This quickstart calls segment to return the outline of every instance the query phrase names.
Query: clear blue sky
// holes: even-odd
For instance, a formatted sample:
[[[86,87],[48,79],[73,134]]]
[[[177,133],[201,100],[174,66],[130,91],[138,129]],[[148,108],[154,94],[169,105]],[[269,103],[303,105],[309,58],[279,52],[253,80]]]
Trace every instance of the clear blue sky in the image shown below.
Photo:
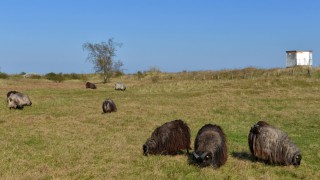
[[[77,73],[94,73],[93,65],[85,61],[88,53],[82,49],[82,44],[86,42],[97,43],[113,38],[117,42],[123,43],[122,47],[118,49],[116,60],[121,60],[124,64],[125,73],[132,73],[147,70],[151,67],[158,67],[161,71],[170,72],[201,70],[239,69],[250,66],[261,68],[285,67],[285,50],[313,50],[314,65],[319,66],[320,50],[320,0],[224,0],[114,0],[0,0],[0,71],[12,74],[21,72],[46,74],[50,72]]]

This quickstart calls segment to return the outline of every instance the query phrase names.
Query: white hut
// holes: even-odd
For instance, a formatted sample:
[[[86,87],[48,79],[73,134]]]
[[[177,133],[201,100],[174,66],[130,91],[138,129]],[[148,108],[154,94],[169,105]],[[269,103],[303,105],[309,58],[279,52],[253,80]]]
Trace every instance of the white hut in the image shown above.
[[[301,66],[312,66],[312,51],[299,51],[293,50],[295,51],[286,51],[286,67]]]

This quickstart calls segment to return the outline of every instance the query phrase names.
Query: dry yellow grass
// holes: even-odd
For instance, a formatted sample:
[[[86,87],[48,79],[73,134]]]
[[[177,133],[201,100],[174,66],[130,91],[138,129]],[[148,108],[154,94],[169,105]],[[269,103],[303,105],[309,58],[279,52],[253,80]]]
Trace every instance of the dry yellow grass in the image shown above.
[[[159,78],[157,82],[152,82],[150,75],[141,80],[129,75],[114,80],[109,84],[97,84],[98,90],[85,89],[84,83],[80,81],[66,81],[62,83],[56,83],[46,80],[14,79],[0,80],[0,93],[2,97],[0,109],[0,179],[7,179],[188,179],[320,179],[319,121],[320,109],[320,80],[315,76],[310,78],[299,75],[277,75],[271,76],[263,75],[250,78],[205,79],[199,78],[196,73],[186,73],[184,74],[158,74]],[[183,155],[173,156],[152,156],[146,157],[142,155],[142,145],[156,127],[175,119],[182,119],[188,123],[191,130],[192,145],[198,129],[207,123],[219,124],[224,130],[227,136],[229,156],[227,163],[217,170],[206,168],[201,169],[188,164],[187,156]],[[251,126],[257,121],[265,118],[270,124],[283,129],[300,148],[303,158],[300,168],[267,165],[263,163],[252,161],[248,147],[247,137]],[[10,110],[6,107],[5,96],[8,90],[18,90],[29,95],[33,103],[32,107],[26,107],[22,110]],[[118,106],[118,112],[109,114],[102,114],[101,104],[105,98],[112,98]],[[123,92],[114,90],[113,84],[121,79],[127,86],[127,90]]]

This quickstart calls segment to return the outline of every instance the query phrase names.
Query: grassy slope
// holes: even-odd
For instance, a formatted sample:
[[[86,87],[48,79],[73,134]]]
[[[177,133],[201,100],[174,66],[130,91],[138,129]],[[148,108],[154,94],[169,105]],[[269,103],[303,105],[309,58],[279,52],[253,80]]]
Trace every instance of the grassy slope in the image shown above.
[[[0,179],[37,179],[56,178],[63,179],[112,178],[123,179],[152,178],[203,179],[207,178],[254,179],[320,179],[320,140],[319,122],[320,112],[320,82],[317,78],[295,77],[264,77],[249,79],[215,80],[160,80],[156,83],[151,83],[150,79],[139,81],[127,76],[122,81],[127,84],[127,90],[123,92],[113,91],[113,84],[97,84],[98,90],[85,89],[82,81],[69,81],[62,83],[56,83],[44,80],[0,80],[0,91],[2,95],[0,107]],[[142,145],[157,126],[175,119],[183,119],[188,123],[191,130],[192,140],[192,145],[198,129],[208,122],[220,125],[224,130],[227,136],[229,157],[227,163],[219,169],[215,170],[208,168],[202,169],[189,165],[185,155],[171,156],[142,156]],[[250,127],[260,119],[265,119],[271,124],[284,130],[298,146],[302,152],[303,156],[302,165],[298,168],[266,165],[252,160],[248,147],[247,138]],[[5,93],[10,90],[18,90],[29,95],[33,103],[32,107],[26,107],[23,111],[7,109],[5,101]],[[118,107],[118,112],[106,115],[102,115],[101,105],[103,100],[108,97],[113,99]]]

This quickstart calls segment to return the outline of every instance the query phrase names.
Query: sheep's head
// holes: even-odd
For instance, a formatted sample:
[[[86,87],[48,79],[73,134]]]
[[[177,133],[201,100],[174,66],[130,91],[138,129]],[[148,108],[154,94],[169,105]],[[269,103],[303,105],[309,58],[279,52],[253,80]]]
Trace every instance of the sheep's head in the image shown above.
[[[153,154],[155,149],[156,149],[156,142],[154,140],[150,139],[146,140],[148,141],[143,145],[143,152],[146,157],[148,154]]]
[[[300,165],[300,161],[301,163],[302,158],[301,154],[299,152],[297,153],[293,156],[292,163],[295,167],[301,166]]]
[[[210,152],[197,152],[199,153],[194,152],[193,155],[193,157],[195,161],[200,167],[204,167],[212,165],[213,158],[213,154]]]
[[[24,101],[27,106],[31,106],[32,104],[32,103],[29,98],[30,97],[25,96],[23,99],[23,103]]]
[[[17,106],[17,104],[15,100],[10,97],[7,99],[8,105],[8,106],[11,110],[11,108],[16,108]]]

